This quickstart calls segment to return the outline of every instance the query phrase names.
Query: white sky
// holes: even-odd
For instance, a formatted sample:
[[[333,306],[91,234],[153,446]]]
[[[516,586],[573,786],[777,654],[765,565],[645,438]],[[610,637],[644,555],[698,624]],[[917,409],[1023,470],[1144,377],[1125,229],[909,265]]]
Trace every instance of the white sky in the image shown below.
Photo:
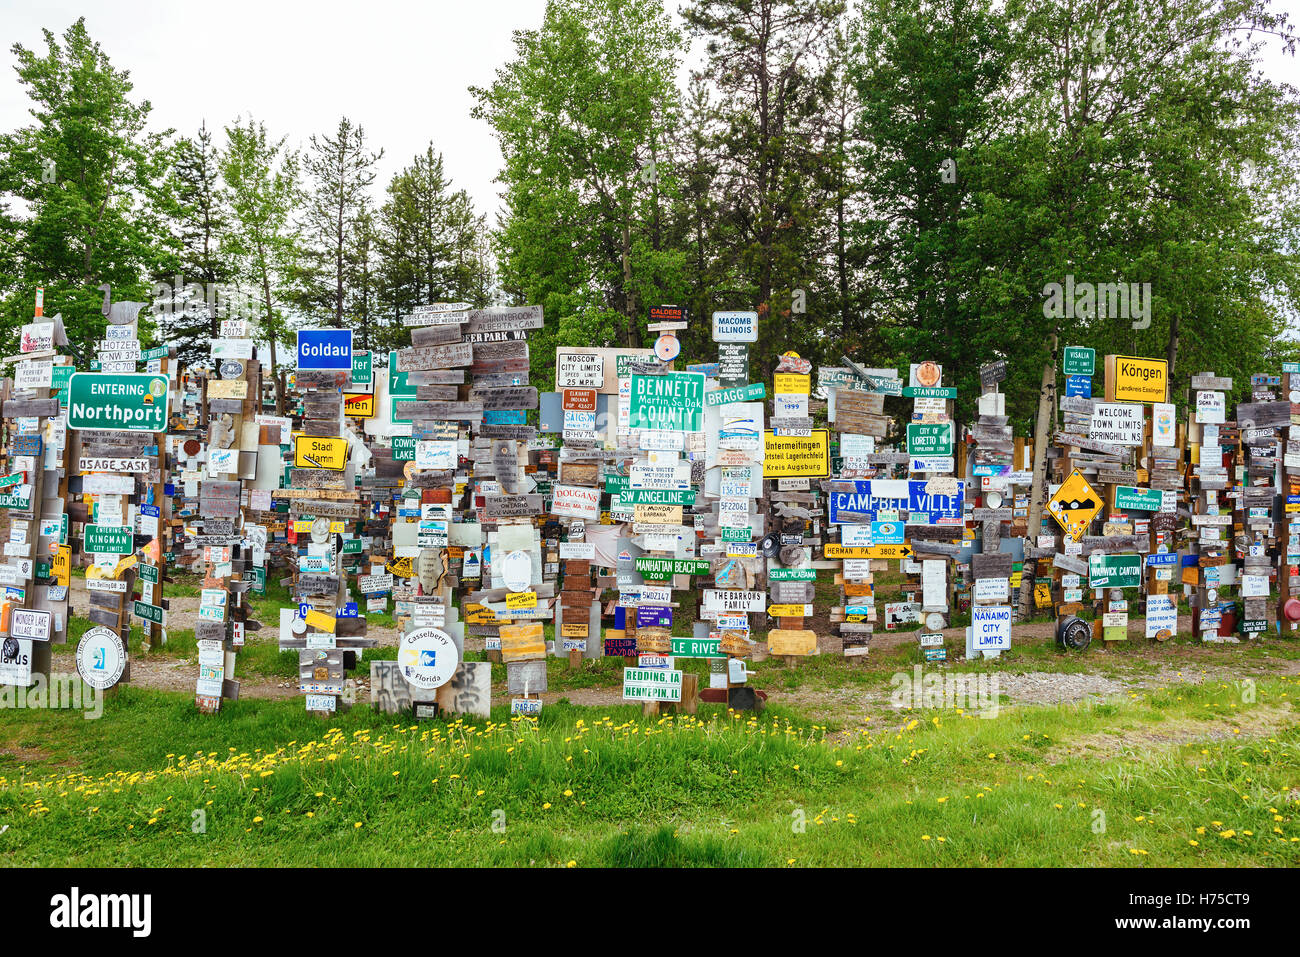
[[[446,172],[456,187],[465,188],[494,225],[498,188],[492,181],[502,161],[488,125],[469,116],[475,102],[466,88],[491,84],[496,68],[513,56],[512,31],[540,25],[546,0],[352,0],[219,0],[215,3],[190,0],[0,0],[0,130],[28,124],[28,101],[14,74],[13,42],[43,52],[42,26],[59,35],[81,15],[116,67],[130,71],[136,99],[150,99],[154,126],[192,134],[202,118],[217,132],[241,114],[254,116],[295,146],[305,147],[310,134],[334,131],[342,114],[363,125],[372,148],[385,149],[374,188],[378,200],[391,177],[430,141],[444,154]],[[1275,47],[1263,66],[1271,77],[1300,85],[1300,60],[1277,55]],[[1300,0],[1274,0],[1273,8],[1300,20]],[[666,7],[676,11],[680,0],[667,0]]]
[[[385,149],[374,188],[378,200],[391,177],[430,142],[444,154],[445,171],[457,188],[465,188],[494,224],[498,189],[492,182],[502,161],[489,125],[470,116],[475,101],[466,88],[491,84],[497,68],[513,56],[512,31],[540,26],[546,0],[363,0],[359,2],[279,0],[153,0],[1,0],[0,130],[27,125],[29,102],[14,73],[13,42],[43,54],[42,27],[59,35],[80,16],[117,68],[130,70],[134,98],[152,102],[152,126],[191,135],[204,118],[222,144],[221,128],[242,113],[264,121],[272,135],[287,135],[289,144],[305,147],[310,134],[333,132],[343,114],[364,126],[371,149]]]

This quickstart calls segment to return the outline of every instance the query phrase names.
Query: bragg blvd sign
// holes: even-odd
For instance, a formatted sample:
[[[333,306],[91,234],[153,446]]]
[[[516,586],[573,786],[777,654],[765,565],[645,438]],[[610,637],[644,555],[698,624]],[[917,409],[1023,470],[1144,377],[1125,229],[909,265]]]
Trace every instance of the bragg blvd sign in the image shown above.
[[[168,380],[161,375],[129,373],[104,374],[100,373],[74,373],[70,380],[68,390],[68,428],[137,432],[159,432],[166,428],[168,414]]]

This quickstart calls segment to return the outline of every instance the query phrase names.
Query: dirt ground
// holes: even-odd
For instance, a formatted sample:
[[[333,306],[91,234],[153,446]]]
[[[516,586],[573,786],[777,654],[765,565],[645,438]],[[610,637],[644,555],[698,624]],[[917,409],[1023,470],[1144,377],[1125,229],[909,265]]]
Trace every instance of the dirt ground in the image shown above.
[[[1294,675],[1300,673],[1300,661],[1278,659],[1265,668],[1252,663],[1250,669],[1199,666],[1187,647],[1178,647],[1179,658],[1161,666],[1156,674],[1126,678],[1093,674],[1009,670],[997,673],[997,691],[1005,706],[1069,704],[1088,699],[1101,700],[1147,689],[1216,680],[1235,680],[1253,675]],[[853,685],[840,688],[769,690],[770,700],[797,707],[813,718],[832,718],[842,724],[870,720],[890,710],[890,685],[872,689]],[[133,686],[172,691],[192,691],[196,676],[196,662],[186,658],[136,656],[132,658],[130,682]],[[301,696],[294,682],[236,673],[242,698],[286,699]],[[617,688],[576,688],[543,693],[544,703],[564,698],[574,704],[607,706],[623,702]],[[193,629],[198,618],[199,597],[169,598],[168,628]],[[873,652],[915,643],[915,633],[879,631],[870,639]],[[1054,633],[1054,621],[1015,625],[1014,639],[1050,639]],[[371,625],[366,635],[377,638],[381,647],[397,645],[398,635],[394,628]],[[277,641],[278,622],[262,622],[263,630],[249,636],[250,641]],[[367,668],[357,673],[357,700],[369,700]],[[945,629],[944,633],[950,647],[964,643],[964,627]],[[1129,620],[1130,638],[1144,642],[1144,619]],[[74,606],[79,597],[84,605],[84,581],[73,579]],[[467,650],[482,651],[483,638],[466,637]],[[1190,616],[1180,617],[1179,630],[1191,630]],[[493,694],[505,694],[502,687]]]

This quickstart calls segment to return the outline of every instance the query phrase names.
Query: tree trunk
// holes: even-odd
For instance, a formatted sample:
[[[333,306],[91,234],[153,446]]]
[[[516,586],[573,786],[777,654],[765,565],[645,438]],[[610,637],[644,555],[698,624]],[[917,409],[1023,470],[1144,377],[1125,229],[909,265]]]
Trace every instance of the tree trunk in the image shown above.
[[[630,228],[625,224],[621,235],[624,303],[625,307],[627,346],[632,349],[640,346],[640,339],[635,310],[635,296],[632,287],[632,279],[630,257]]]
[[[1175,372],[1175,365],[1179,345],[1180,317],[1176,311],[1170,323],[1169,337],[1167,348],[1167,381],[1172,385]]]
[[[284,405],[283,384],[277,372],[276,343],[273,333],[271,332],[273,319],[273,305],[269,283],[269,277],[265,271],[262,276],[266,327],[270,353],[270,367],[271,375],[275,385],[276,405],[276,416],[284,416]],[[262,408],[260,392],[257,401],[258,409]]]
[[[1056,404],[1056,370],[1058,343],[1058,335],[1054,330],[1049,340],[1050,354],[1043,368],[1034,440],[1034,456],[1028,520],[1028,532],[1024,541],[1028,543],[1037,541],[1047,490],[1046,471],[1047,451]],[[1023,565],[1022,578],[1019,596],[1019,621],[1028,617],[1034,590],[1030,565],[1027,560]]]

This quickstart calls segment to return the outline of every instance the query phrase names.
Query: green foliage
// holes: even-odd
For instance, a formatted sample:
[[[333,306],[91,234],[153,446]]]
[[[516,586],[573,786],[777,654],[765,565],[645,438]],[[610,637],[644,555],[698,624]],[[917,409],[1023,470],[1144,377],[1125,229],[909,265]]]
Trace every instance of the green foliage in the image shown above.
[[[299,184],[299,158],[296,152],[285,148],[285,139],[273,140],[268,134],[265,125],[250,118],[245,123],[226,127],[227,145],[220,158],[221,175],[229,191],[232,226],[222,237],[223,248],[233,259],[241,285],[256,292],[258,317],[256,338],[269,345],[271,377],[276,378],[276,344],[288,344],[291,284],[301,253],[299,234],[292,217],[301,195]],[[277,406],[282,408],[282,389],[277,378]]]
[[[445,175],[443,158],[431,144],[388,183],[387,198],[379,212],[376,237],[378,314],[370,347],[381,351],[409,345],[409,335],[399,319],[415,306],[440,301],[488,305],[492,294],[492,271],[488,254],[489,230],[484,216],[476,214],[467,192],[454,189]]]
[[[0,190],[7,199],[20,201],[29,211],[21,216],[6,202],[6,224],[14,231],[5,241],[3,315],[7,334],[16,342],[19,324],[31,321],[36,288],[44,288],[45,316],[62,313],[69,340],[80,345],[98,339],[103,327],[100,284],[110,284],[114,300],[148,301],[148,277],[160,270],[171,271],[177,263],[160,222],[160,187],[166,163],[165,141],[172,131],[147,132],[150,102],[131,100],[133,84],[89,35],[81,18],[59,37],[45,29],[45,54],[14,44],[15,71],[31,102],[32,124],[0,136]]]
[[[496,237],[500,283],[507,295],[516,301],[542,304],[547,317],[560,322],[532,339],[533,377],[543,384],[551,378],[555,345],[644,345],[644,314],[647,306],[680,301],[685,294],[683,253],[665,244],[665,203],[679,188],[677,171],[669,161],[668,138],[678,115],[677,92],[673,82],[682,45],[659,0],[556,0],[548,4],[542,27],[515,33],[516,58],[498,70],[496,80],[489,88],[475,88],[476,115],[492,124],[506,163],[501,175],[507,212]]]
[[[323,846],[335,865],[584,866],[1137,866],[1296,866],[1300,807],[1292,787],[1300,764],[1300,737],[1289,712],[1297,682],[1287,677],[1259,682],[1256,702],[1242,703],[1240,688],[1223,682],[1185,685],[1092,705],[1008,708],[991,720],[947,708],[906,712],[830,735],[795,712],[772,706],[760,717],[705,706],[699,716],[643,718],[636,707],[582,708],[550,702],[536,721],[510,718],[502,705],[485,718],[421,721],[378,715],[363,705],[325,721],[303,711],[300,701],[229,701],[217,718],[197,713],[191,695],[122,688],[92,722],[77,711],[4,708],[0,714],[7,747],[0,759],[0,822],[8,824],[2,849],[6,862],[94,866],[320,864]]]

